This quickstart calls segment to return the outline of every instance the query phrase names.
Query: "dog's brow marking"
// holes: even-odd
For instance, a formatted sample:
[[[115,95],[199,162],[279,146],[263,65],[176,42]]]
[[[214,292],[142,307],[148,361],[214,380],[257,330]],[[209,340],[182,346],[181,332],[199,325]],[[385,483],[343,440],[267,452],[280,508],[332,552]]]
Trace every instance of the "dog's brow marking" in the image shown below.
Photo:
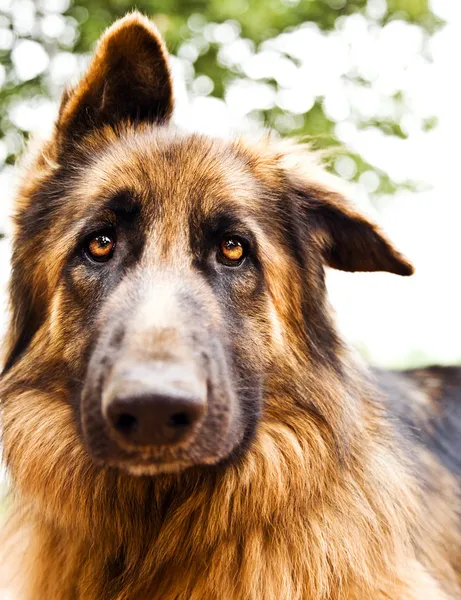
[[[125,213],[129,215],[135,212],[139,209],[139,202],[137,199],[137,195],[135,191],[127,189],[123,189],[114,193],[105,203],[104,207],[116,213]]]

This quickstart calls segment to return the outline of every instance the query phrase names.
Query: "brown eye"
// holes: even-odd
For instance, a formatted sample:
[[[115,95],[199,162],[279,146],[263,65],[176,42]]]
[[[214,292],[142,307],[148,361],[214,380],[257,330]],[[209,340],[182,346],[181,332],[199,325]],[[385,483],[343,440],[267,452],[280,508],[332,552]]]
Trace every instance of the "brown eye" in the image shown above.
[[[91,259],[97,262],[103,262],[109,260],[112,256],[115,245],[115,236],[110,232],[102,232],[95,235],[89,239],[86,245],[86,253]]]
[[[244,244],[239,238],[233,237],[226,237],[221,240],[219,254],[220,261],[229,266],[236,266],[240,264],[245,257],[245,249]]]

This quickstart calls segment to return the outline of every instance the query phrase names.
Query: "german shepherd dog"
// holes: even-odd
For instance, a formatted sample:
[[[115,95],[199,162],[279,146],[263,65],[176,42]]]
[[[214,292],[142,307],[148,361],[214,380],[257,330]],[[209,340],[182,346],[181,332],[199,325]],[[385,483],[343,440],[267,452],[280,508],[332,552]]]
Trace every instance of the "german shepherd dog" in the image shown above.
[[[326,173],[308,148],[275,141],[222,140],[180,133],[169,124],[174,102],[166,51],[153,24],[135,12],[115,24],[102,37],[86,76],[64,95],[53,136],[29,161],[17,199],[10,294],[12,313],[1,385],[4,453],[11,480],[11,511],[2,545],[3,567],[18,598],[32,600],[450,600],[461,598],[461,552],[460,491],[461,371],[451,367],[390,374],[366,369],[342,343],[332,321],[325,294],[325,266],[350,271],[385,271],[408,277],[413,268],[374,224],[354,209],[334,177]]]

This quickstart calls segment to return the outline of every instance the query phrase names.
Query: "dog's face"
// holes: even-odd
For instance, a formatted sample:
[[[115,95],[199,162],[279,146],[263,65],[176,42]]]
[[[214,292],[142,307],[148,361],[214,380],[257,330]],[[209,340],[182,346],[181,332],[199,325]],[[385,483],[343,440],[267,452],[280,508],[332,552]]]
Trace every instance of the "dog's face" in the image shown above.
[[[408,275],[412,268],[370,222],[351,209],[322,179],[329,180],[307,154],[275,145],[217,141],[195,135],[180,135],[167,126],[173,108],[170,76],[163,44],[149,22],[134,14],[112,27],[101,40],[87,75],[63,100],[54,138],[35,164],[34,177],[25,182],[19,204],[13,262],[12,295],[13,315],[4,380],[7,386],[19,380],[46,393],[65,388],[74,424],[89,454],[100,464],[118,467],[134,475],[168,472],[194,465],[213,465],[247,450],[266,407],[265,398],[280,374],[279,364],[302,357],[307,361],[330,361],[336,339],[325,314],[323,264],[346,270],[383,270]],[[5,414],[14,403],[14,397],[7,397]]]
[[[87,356],[83,389],[77,393],[76,403],[80,403],[82,430],[87,446],[96,459],[126,467],[133,472],[162,470],[197,464],[216,463],[251,438],[260,409],[264,374],[268,362],[263,350],[270,342],[272,305],[266,295],[261,252],[275,232],[264,231],[256,204],[263,188],[241,164],[241,159],[226,146],[197,137],[183,137],[160,131],[121,135],[83,172],[77,185],[80,207],[64,223],[72,239],[63,276],[59,308],[68,340],[79,340],[81,346],[67,346],[71,363]],[[65,311],[63,307],[78,299],[79,311]]]

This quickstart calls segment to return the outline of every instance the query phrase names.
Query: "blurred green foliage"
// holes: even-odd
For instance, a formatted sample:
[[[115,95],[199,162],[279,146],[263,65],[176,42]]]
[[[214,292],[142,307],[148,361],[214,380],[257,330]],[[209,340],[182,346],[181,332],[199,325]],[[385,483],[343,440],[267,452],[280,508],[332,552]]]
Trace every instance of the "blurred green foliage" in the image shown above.
[[[38,42],[51,59],[60,52],[86,54],[91,50],[102,31],[116,19],[135,7],[154,19],[166,39],[170,52],[181,55],[181,49],[189,45],[189,77],[185,80],[191,90],[195,78],[205,75],[210,79],[211,94],[223,99],[232,80],[248,78],[239,64],[226,64],[220,58],[219,52],[225,41],[209,34],[213,24],[231,23],[237,38],[247,40],[252,53],[256,53],[264,41],[293,30],[307,22],[313,22],[323,31],[333,31],[345,16],[360,12],[372,21],[373,25],[379,27],[394,19],[405,20],[419,25],[428,36],[441,24],[428,8],[428,0],[381,0],[138,0],[135,4],[129,0],[6,0],[0,0],[0,143],[3,139],[3,158],[0,151],[0,164],[12,164],[21,151],[29,132],[17,124],[11,116],[18,103],[25,100],[36,102],[43,97],[58,97],[61,85],[53,82],[48,69],[31,78],[18,77],[12,55],[19,42],[25,39]],[[276,106],[252,115],[264,125],[276,128],[284,135],[315,136],[317,146],[334,147],[338,144],[334,134],[334,124],[326,114],[320,97],[309,111],[283,123],[279,117],[287,112]],[[398,122],[374,120],[359,125],[379,127],[387,135],[405,136]],[[51,36],[44,21],[51,16],[59,20],[60,34]],[[384,173],[380,173],[380,191],[387,192],[394,190],[394,185]],[[370,167],[360,158],[352,154],[357,164],[356,178]],[[278,90],[278,83],[274,78],[262,78],[264,82]],[[370,11],[370,4],[380,7],[377,15]],[[295,62],[293,56],[286,59]],[[311,60],[320,60],[316,55]],[[396,96],[395,102],[402,101]]]

